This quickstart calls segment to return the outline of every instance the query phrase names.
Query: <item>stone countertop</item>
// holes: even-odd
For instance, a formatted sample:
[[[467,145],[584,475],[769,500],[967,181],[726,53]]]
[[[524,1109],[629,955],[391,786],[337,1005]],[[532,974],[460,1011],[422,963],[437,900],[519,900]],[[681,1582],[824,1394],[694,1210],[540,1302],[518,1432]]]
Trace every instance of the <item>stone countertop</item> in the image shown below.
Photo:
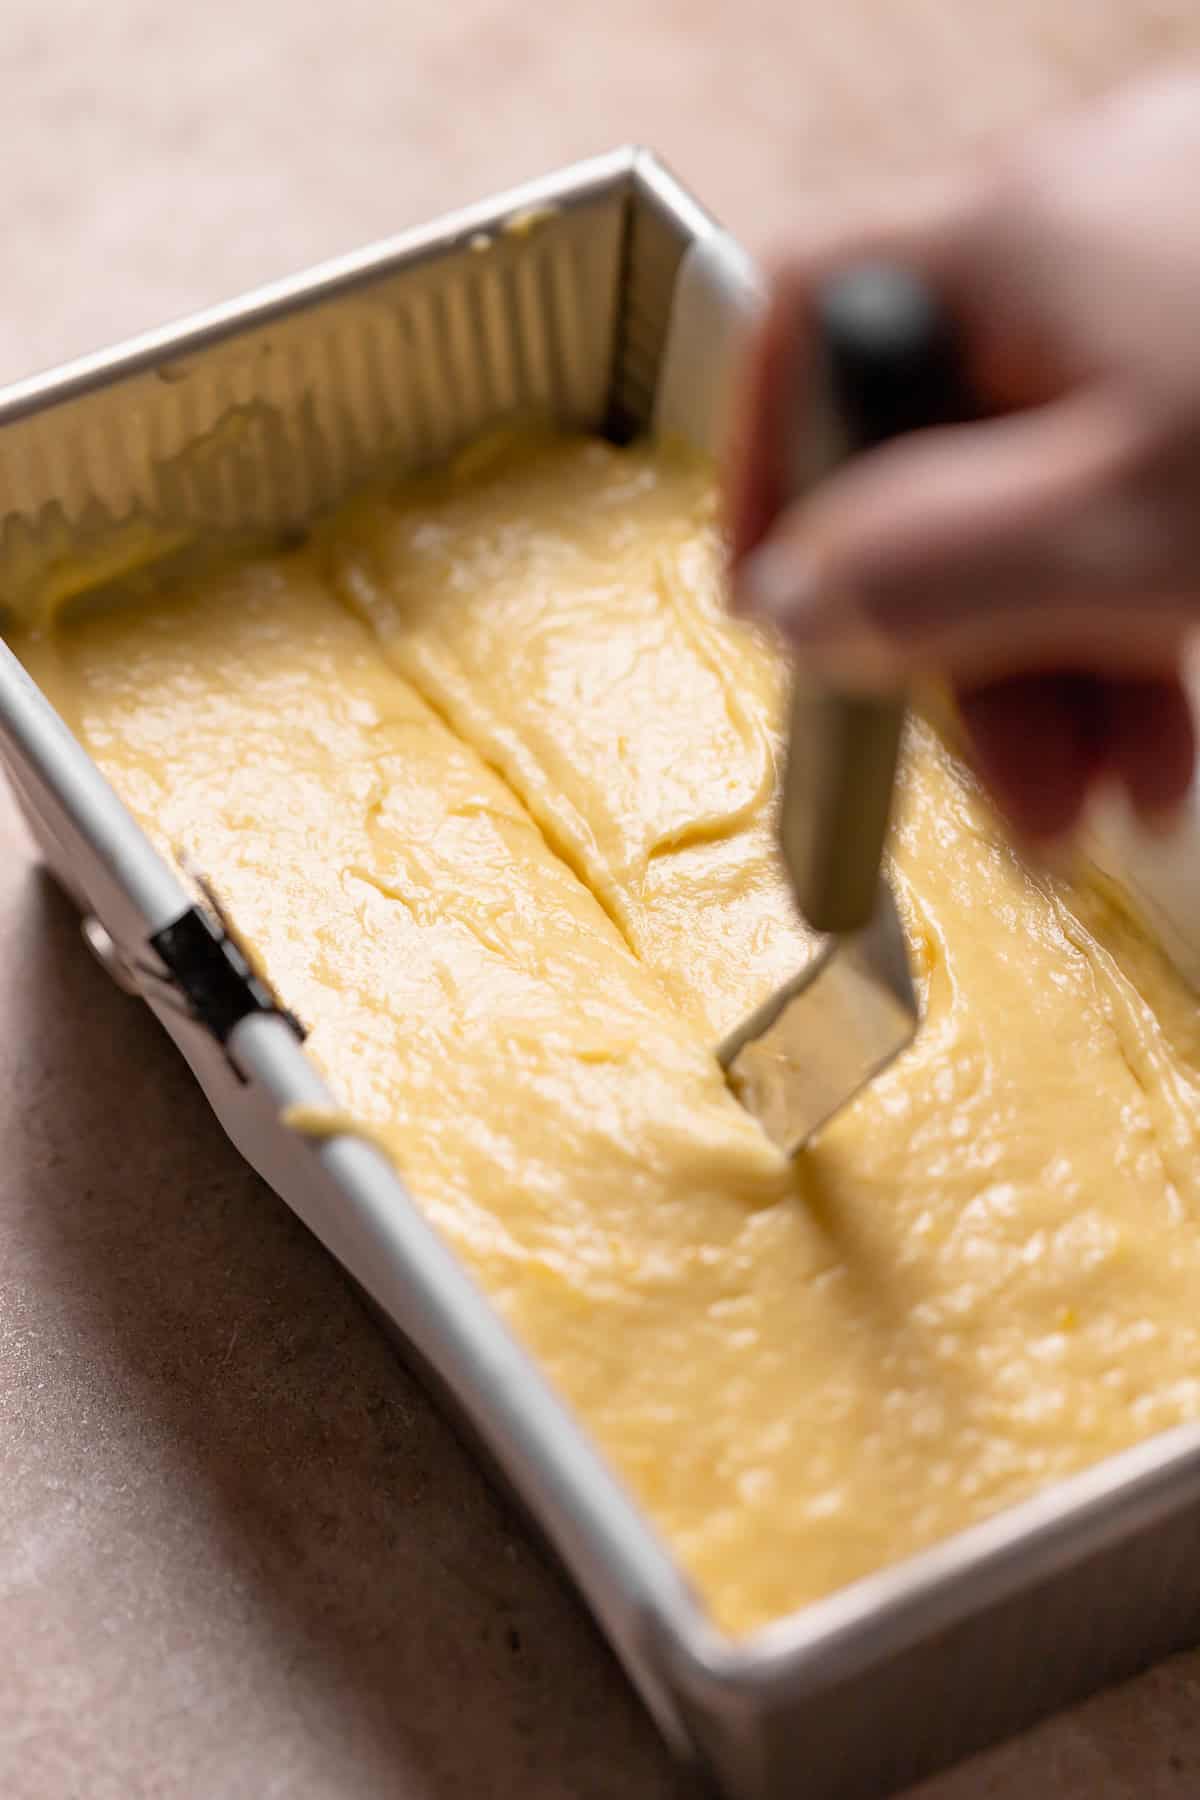
[[[71,912],[40,877],[6,795],[0,803],[0,1787],[7,1800],[318,1800],[506,1800],[662,1800],[688,1792],[590,1626],[365,1316],[331,1263],[228,1146],[163,1036],[85,957]],[[579,155],[632,139],[650,143],[755,248],[898,176],[1200,39],[1200,18],[1187,0],[843,0],[828,12],[805,0],[614,0],[521,7],[508,0],[400,7],[378,0],[216,0],[188,9],[150,0],[7,0],[0,60],[0,380],[12,378],[395,230]],[[921,1789],[923,1800],[1181,1800],[1200,1791],[1200,1657],[1180,1659]]]

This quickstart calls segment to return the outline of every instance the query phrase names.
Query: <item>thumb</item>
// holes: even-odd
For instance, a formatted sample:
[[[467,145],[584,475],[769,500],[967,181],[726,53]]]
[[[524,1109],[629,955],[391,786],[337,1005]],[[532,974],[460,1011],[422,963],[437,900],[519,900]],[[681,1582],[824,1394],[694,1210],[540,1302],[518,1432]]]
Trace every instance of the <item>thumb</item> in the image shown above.
[[[758,547],[734,571],[737,609],[773,622],[814,671],[855,686],[889,686],[933,670],[966,680],[1069,666],[1094,672],[1160,670],[1174,660],[1194,598],[1179,588],[1179,565],[1144,475],[1148,459],[1148,432],[1117,396],[1089,389],[1034,410],[980,424],[914,434],[857,459],[779,517]]]

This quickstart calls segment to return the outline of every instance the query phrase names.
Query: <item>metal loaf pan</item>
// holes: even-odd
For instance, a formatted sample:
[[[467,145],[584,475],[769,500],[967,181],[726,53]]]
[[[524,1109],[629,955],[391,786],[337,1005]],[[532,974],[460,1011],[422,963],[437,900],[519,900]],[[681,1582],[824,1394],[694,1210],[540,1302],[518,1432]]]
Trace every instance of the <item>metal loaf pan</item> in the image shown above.
[[[0,753],[48,864],[85,912],[85,935],[120,983],[143,996],[187,1058],[234,1143],[345,1266],[505,1477],[569,1571],[676,1753],[740,1798],[881,1796],[1200,1635],[1200,1429],[1165,1436],[739,1643],[723,1639],[631,1498],[414,1205],[394,1171],[368,1144],[348,1137],[310,1144],[278,1124],[284,1105],[327,1098],[290,1022],[254,982],[216,923],[154,852],[88,757],[6,648],[0,644]],[[719,428],[728,360],[754,296],[754,275],[735,246],[649,154],[621,150],[384,245],[0,394],[0,598],[15,613],[46,589],[61,595],[216,536],[257,538],[289,531],[388,464],[400,471],[438,461],[499,417],[535,407],[621,437],[656,423],[710,443]]]

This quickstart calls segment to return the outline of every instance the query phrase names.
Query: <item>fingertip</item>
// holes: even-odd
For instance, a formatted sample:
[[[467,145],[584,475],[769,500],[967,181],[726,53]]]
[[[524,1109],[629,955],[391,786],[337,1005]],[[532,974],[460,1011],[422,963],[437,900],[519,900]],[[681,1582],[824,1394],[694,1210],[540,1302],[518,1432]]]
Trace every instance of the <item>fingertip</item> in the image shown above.
[[[1193,784],[1197,752],[1196,728],[1191,703],[1180,678],[1171,676],[1111,682],[1106,697],[1113,774],[1124,788],[1136,813],[1149,830],[1165,835],[1175,827]]]
[[[783,533],[774,533],[759,545],[737,568],[733,583],[735,610],[744,616],[772,626],[794,644],[803,640],[805,623],[817,597],[817,583],[812,561],[803,548]]]
[[[1017,835],[1045,857],[1067,838],[1079,821],[1091,786],[1105,762],[1106,747],[1096,701],[1096,684],[1085,678],[1054,676],[1017,677],[969,688],[959,693],[959,706],[975,768]]]

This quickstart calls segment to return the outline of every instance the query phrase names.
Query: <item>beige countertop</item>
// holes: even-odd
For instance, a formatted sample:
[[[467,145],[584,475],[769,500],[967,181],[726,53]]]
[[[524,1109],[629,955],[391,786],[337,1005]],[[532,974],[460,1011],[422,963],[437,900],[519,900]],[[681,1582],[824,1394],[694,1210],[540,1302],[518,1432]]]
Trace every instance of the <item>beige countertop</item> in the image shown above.
[[[6,795],[0,803],[0,1787],[7,1800],[139,1800],[143,1796],[552,1800],[682,1796],[686,1790],[582,1614],[478,1474],[314,1243],[236,1158],[158,1029],[87,960],[71,912],[40,880]],[[494,0],[399,6],[376,0],[216,0],[186,9],[148,0],[7,0],[0,44],[0,381],[369,240],[580,154],[633,138],[654,145],[725,220],[757,247],[896,172],[917,167],[1200,37],[1192,0],[842,0],[828,12],[807,0],[557,0],[551,8]],[[1181,1800],[1200,1791],[1200,1657],[1179,1660],[922,1789],[923,1800]]]

